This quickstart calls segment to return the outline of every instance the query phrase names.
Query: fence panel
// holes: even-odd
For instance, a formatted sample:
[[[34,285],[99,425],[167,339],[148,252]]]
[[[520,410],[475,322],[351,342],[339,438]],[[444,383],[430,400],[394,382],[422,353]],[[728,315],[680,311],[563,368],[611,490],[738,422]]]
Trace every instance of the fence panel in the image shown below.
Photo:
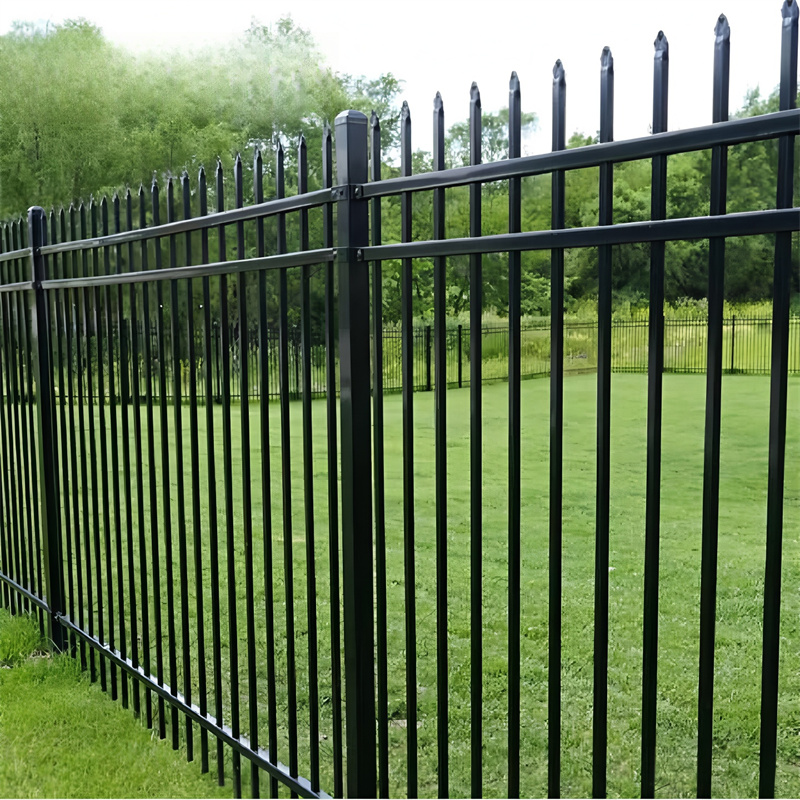
[[[14,613],[33,612],[57,648],[70,651],[100,686],[165,738],[242,794],[242,758],[251,796],[288,790],[303,797],[447,794],[468,785],[471,794],[533,792],[606,794],[620,772],[609,756],[615,694],[623,692],[612,665],[641,652],[640,793],[653,797],[657,778],[659,611],[673,576],[658,560],[666,532],[661,459],[666,373],[704,374],[700,580],[696,785],[699,796],[711,795],[717,719],[714,708],[717,606],[728,608],[719,580],[722,375],[770,375],[766,574],[764,579],[759,792],[773,796],[779,755],[779,657],[788,376],[800,373],[800,318],[790,316],[792,234],[798,230],[793,190],[798,11],[788,0],[783,7],[781,112],[760,118],[727,121],[729,26],[722,15],[716,27],[712,126],[667,133],[668,44],[661,32],[655,42],[653,136],[613,142],[613,57],[602,51],[600,144],[565,150],[565,72],[559,61],[553,70],[553,153],[520,157],[520,82],[514,73],[509,86],[509,159],[481,164],[481,93],[471,86],[469,166],[444,169],[444,101],[434,101],[434,171],[413,175],[410,110],[400,112],[400,177],[381,179],[380,121],[351,110],[336,117],[337,181],[334,187],[332,131],[323,134],[320,188],[311,191],[305,139],[296,145],[298,195],[286,197],[284,146],[275,148],[275,199],[265,202],[263,153],[254,152],[252,205],[240,156],[228,176],[219,162],[210,187],[204,172],[158,185],[50,214],[33,207],[27,220],[2,225],[0,262],[0,603]],[[642,647],[620,655],[619,587],[612,562],[623,522],[615,505],[612,385],[623,373],[647,374],[643,494],[643,614],[633,625]],[[723,316],[725,237],[765,234],[776,236],[773,310],[770,317]],[[726,213],[726,157],[730,145],[772,138],[779,139],[778,201],[774,210]],[[709,239],[708,318],[675,320],[664,311],[665,241]],[[666,173],[668,156],[711,147],[710,215],[667,220]],[[612,315],[613,248],[633,242],[650,244],[648,318],[618,320]],[[651,219],[644,223],[613,223],[613,164],[652,158]],[[565,248],[598,249],[598,318],[573,321],[564,312],[565,254]],[[521,313],[522,251],[550,250],[552,303],[549,320],[524,322]],[[567,229],[564,204],[566,170],[599,167],[598,225]],[[484,254],[508,253],[509,323],[489,324],[483,314]],[[552,173],[550,231],[522,230],[522,177]],[[446,319],[447,259],[469,255],[469,324]],[[480,213],[490,180],[508,185],[509,232],[485,234]],[[446,238],[444,190],[469,185],[469,238]],[[565,423],[564,375],[595,374],[585,416]],[[433,265],[433,317],[415,323],[413,278],[422,258]],[[382,261],[400,262],[400,324],[384,324]],[[594,470],[579,497],[569,478],[590,469],[570,462],[595,429]],[[399,198],[400,243],[382,242],[386,198]],[[522,380],[549,377],[550,409],[526,402]],[[432,230],[412,230],[415,196],[433,192]],[[547,473],[525,437],[549,421]],[[585,678],[592,660],[591,690],[572,709],[563,692]],[[315,318],[311,289],[324,278],[324,319]],[[533,740],[546,725],[547,775]],[[548,694],[531,717],[538,679]],[[582,580],[573,569],[574,554],[587,557]],[[573,601],[583,588],[594,599],[582,610]],[[508,381],[507,413],[494,403]]]

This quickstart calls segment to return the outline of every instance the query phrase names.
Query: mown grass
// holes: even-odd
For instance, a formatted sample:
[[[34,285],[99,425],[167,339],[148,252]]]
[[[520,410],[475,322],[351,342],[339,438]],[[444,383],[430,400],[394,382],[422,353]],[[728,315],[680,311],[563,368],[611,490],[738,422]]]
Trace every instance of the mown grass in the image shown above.
[[[256,610],[254,641],[260,742],[267,744],[266,614],[273,613],[276,627],[278,758],[288,762],[285,545],[290,541],[296,625],[300,774],[309,775],[309,685],[319,686],[322,788],[332,789],[332,711],[325,402],[313,402],[314,545],[319,646],[319,673],[309,676],[306,571],[306,514],[303,491],[301,407],[291,404],[291,537],[283,532],[279,406],[269,404],[274,605],[265,609],[259,405],[250,406],[255,584],[251,595],[244,590],[240,407],[233,407],[232,494],[239,660],[230,667],[226,568],[221,409],[214,411],[216,484],[209,487],[204,408],[200,408],[200,469],[194,480],[200,496],[205,637],[210,711],[214,709],[211,630],[221,631],[224,722],[229,723],[231,667],[240,677],[242,731],[250,734],[244,609],[251,603]],[[767,473],[769,380],[737,376],[724,378],[714,737],[714,795],[747,796],[757,793],[761,645]],[[695,776],[705,377],[666,375],[664,393],[657,783],[659,796],[689,796],[695,792]],[[613,376],[609,697],[609,795],[630,796],[638,794],[640,730],[647,378],[643,374]],[[562,794],[587,797],[591,791],[591,754],[595,475],[595,375],[573,376],[565,386],[562,727]],[[547,732],[548,381],[530,381],[523,385],[522,460],[522,795],[546,794]],[[507,616],[507,385],[495,384],[484,389],[483,615],[483,786],[486,796],[506,795]],[[452,796],[469,796],[470,663],[469,390],[448,391],[448,573],[449,747]],[[436,794],[436,672],[433,395],[414,395],[415,544],[420,795]],[[154,518],[163,532],[161,436],[171,442],[169,480],[173,541],[178,687],[189,668],[196,702],[198,665],[189,450],[188,408],[182,407],[183,450],[176,454],[172,406],[166,431],[155,414],[157,509],[150,508],[147,447],[142,456],[145,515],[140,521],[133,502],[134,591],[140,610],[138,524],[146,529],[145,571],[152,578],[150,527]],[[780,797],[800,794],[800,560],[800,384],[789,382],[777,793]],[[407,735],[402,463],[402,397],[393,394],[385,400],[387,582],[389,659],[390,787],[393,796],[405,795]],[[186,477],[188,592],[179,592],[176,455],[182,460]],[[213,491],[218,505],[220,576],[210,574],[208,497]],[[180,602],[187,602],[191,656],[182,662]],[[158,599],[167,625],[163,540],[159,554],[162,586]],[[222,590],[219,613],[211,610],[211,582]],[[83,479],[79,473],[68,485],[78,493]],[[122,464],[111,472],[124,481]],[[154,589],[149,585],[151,626]],[[124,574],[126,599],[132,593]],[[165,652],[170,640],[162,629]]]
[[[26,615],[11,617],[6,610],[0,610],[0,704],[0,796],[9,797],[229,797],[229,790],[219,788],[209,776],[203,776],[195,765],[188,765],[163,742],[159,742],[118,705],[110,703],[80,670],[78,663],[67,655],[50,656],[45,652],[35,621]]]

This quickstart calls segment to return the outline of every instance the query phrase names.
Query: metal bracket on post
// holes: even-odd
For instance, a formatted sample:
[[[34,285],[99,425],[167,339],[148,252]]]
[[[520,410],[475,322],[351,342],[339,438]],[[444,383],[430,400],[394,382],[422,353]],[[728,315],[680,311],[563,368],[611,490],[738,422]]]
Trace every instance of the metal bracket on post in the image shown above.
[[[61,558],[59,502],[56,475],[57,460],[49,313],[47,294],[40,284],[46,279],[44,258],[40,250],[46,243],[46,217],[43,208],[33,207],[28,210],[29,237],[31,256],[33,289],[31,295],[32,360],[36,387],[36,407],[39,447],[39,485],[40,521],[44,555],[44,573],[48,614],[48,636],[57,650],[63,650],[66,641],[63,628],[57,617],[64,612],[65,601],[64,596],[63,568]]]
[[[368,123],[365,115],[354,110],[338,114],[335,123],[338,186],[332,190],[337,204],[338,231],[339,329],[340,370],[342,531],[347,769],[347,797],[376,797],[377,783],[374,654],[371,428],[369,263],[358,259],[358,250],[368,245],[369,228],[368,205],[359,189],[368,179]]]

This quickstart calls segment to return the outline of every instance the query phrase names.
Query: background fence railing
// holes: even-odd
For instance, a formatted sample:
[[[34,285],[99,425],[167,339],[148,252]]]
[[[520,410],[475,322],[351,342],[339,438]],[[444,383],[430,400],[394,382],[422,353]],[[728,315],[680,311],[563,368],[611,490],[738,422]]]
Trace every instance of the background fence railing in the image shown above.
[[[772,330],[771,318],[734,315],[723,319],[723,374],[769,374]],[[269,329],[262,338],[259,328],[251,328],[247,337],[247,354],[243,356],[237,327],[229,324],[230,398],[239,399],[241,391],[241,361],[246,357],[250,380],[249,397],[261,398],[260,364],[267,363],[267,384],[270,399],[280,398],[279,332]],[[664,373],[706,374],[708,319],[696,317],[684,319],[664,319]],[[648,373],[648,321],[613,320],[612,325],[612,372]],[[597,320],[565,320],[564,325],[564,373],[579,373],[597,370]],[[549,320],[520,325],[521,378],[547,377],[550,373],[551,340]],[[482,382],[508,380],[510,326],[495,323],[482,325]],[[445,379],[449,387],[470,386],[470,326],[459,325],[446,328],[446,350]],[[218,320],[211,321],[211,353],[207,360],[203,351],[203,330],[194,331],[194,381],[203,386],[209,368],[216,403],[222,398],[220,355],[222,337]],[[428,325],[413,328],[413,381],[415,391],[432,391],[435,387],[433,328]],[[140,396],[145,396],[149,370],[154,400],[160,400],[157,381],[160,369],[158,329],[153,325],[147,342],[141,322],[137,327],[139,361],[137,371]],[[402,390],[402,329],[394,327],[382,329],[383,359],[382,380],[385,393]],[[173,358],[170,334],[164,333],[166,397],[173,398],[173,364],[179,364],[181,399],[190,399],[191,367],[188,357]],[[290,395],[297,400],[303,395],[301,337],[298,326],[288,328],[288,371]],[[310,393],[315,397],[324,397],[327,385],[325,341],[312,341],[310,347],[311,373]],[[800,375],[800,317],[792,316],[789,322],[789,375]],[[97,339],[89,333],[83,358],[97,359]],[[114,330],[109,344],[119,359],[120,333]],[[133,337],[130,319],[124,322],[126,340],[129,344]],[[266,341],[267,355],[263,362],[258,350]],[[149,362],[142,356],[146,351],[155,355]],[[374,363],[370,367],[374,382]]]
[[[381,179],[380,121],[351,110],[336,117],[336,186],[331,130],[322,139],[321,189],[309,192],[306,142],[297,143],[298,195],[285,197],[284,148],[275,151],[276,198],[264,202],[262,153],[253,154],[253,205],[244,206],[244,166],[238,157],[231,177],[218,164],[213,194],[201,169],[197,182],[168,180],[163,203],[159,185],[59,212],[32,207],[26,220],[2,226],[0,277],[0,602],[14,611],[34,611],[55,646],[73,653],[95,681],[158,732],[242,794],[242,763],[254,797],[265,780],[271,795],[370,797],[466,794],[608,794],[610,764],[615,793],[655,796],[658,771],[689,767],[699,797],[710,796],[724,759],[759,759],[736,779],[759,782],[759,795],[774,796],[779,763],[791,795],[797,767],[783,742],[794,734],[791,712],[779,718],[779,692],[799,674],[796,648],[779,649],[788,631],[798,634],[795,596],[782,623],[782,575],[797,579],[797,564],[782,561],[784,514],[797,497],[785,497],[788,375],[797,368],[796,320],[790,321],[792,246],[800,212],[794,205],[798,16],[796,0],[785,0],[782,11],[780,112],[728,122],[730,28],[722,15],[715,30],[712,125],[667,132],[668,44],[661,32],[655,42],[653,136],[613,142],[613,58],[602,51],[600,144],[565,150],[565,71],[558,61],[553,72],[553,152],[521,158],[520,84],[514,73],[509,84],[509,159],[481,165],[481,93],[470,90],[470,166],[444,169],[444,103],[435,98],[433,172],[412,175],[410,111],[401,110],[401,176]],[[721,505],[722,374],[742,370],[769,373],[769,420],[757,441],[767,473],[756,492],[743,480],[744,502],[766,508],[765,570],[719,590],[721,528],[744,511],[738,496]],[[765,234],[775,240],[772,323],[724,319],[725,238]],[[683,436],[696,470],[679,495],[662,490],[663,374],[667,371],[704,371],[703,423]],[[675,327],[664,319],[665,241],[708,239],[708,319]],[[727,149],[738,143],[778,140],[777,207],[726,214]],[[715,735],[715,657],[723,646],[738,670],[743,649],[760,651],[760,700],[747,700],[748,724],[733,748]],[[612,322],[613,249],[633,243],[650,245],[647,344],[638,324]],[[637,425],[640,462],[612,460],[611,372],[646,369],[647,412]],[[673,154],[711,149],[709,215],[667,219],[667,158]],[[597,321],[571,325],[564,320],[565,249],[597,249]],[[613,223],[613,164],[638,159],[652,160],[650,221]],[[551,316],[541,329],[521,326],[522,251],[549,250]],[[564,172],[599,167],[598,225],[566,228]],[[483,329],[483,257],[508,252],[508,328]],[[671,654],[697,653],[697,683],[684,669],[671,673],[679,696],[697,704],[677,714],[658,698],[669,689],[659,629],[688,631]],[[452,256],[469,256],[469,332],[447,326],[446,263]],[[551,230],[522,231],[522,177],[551,174]],[[497,181],[508,187],[509,231],[482,235],[481,185]],[[383,331],[382,261],[400,259],[400,330]],[[446,239],[444,190],[469,185],[469,238]],[[414,328],[413,275],[420,258],[433,267],[432,328]],[[583,413],[565,421],[564,375],[575,368],[596,373]],[[324,359],[312,334],[311,268],[324,279]],[[549,402],[523,403],[522,377],[549,370]],[[399,198],[400,243],[382,241],[382,200]],[[642,515],[621,519],[611,479],[638,484],[633,500]],[[431,230],[412,231],[414,197],[432,192]],[[674,535],[681,539],[675,560],[693,565],[688,582],[659,557]],[[612,557],[628,562],[632,590],[621,601]],[[656,732],[679,740],[677,753],[656,764]],[[753,541],[743,560],[751,571],[765,540],[747,531]],[[300,289],[291,318],[287,275],[294,270]],[[634,556],[615,547],[626,532],[642,547]],[[592,635],[567,652],[573,626]],[[287,217],[296,227],[298,248],[288,252]],[[502,389],[503,427],[489,427],[499,416],[496,389]],[[383,392],[399,383],[402,397],[390,403]],[[583,692],[578,713],[565,689]],[[311,213],[321,222],[316,242],[310,236]],[[758,683],[752,659],[744,681]],[[275,394],[280,403],[250,402]]]

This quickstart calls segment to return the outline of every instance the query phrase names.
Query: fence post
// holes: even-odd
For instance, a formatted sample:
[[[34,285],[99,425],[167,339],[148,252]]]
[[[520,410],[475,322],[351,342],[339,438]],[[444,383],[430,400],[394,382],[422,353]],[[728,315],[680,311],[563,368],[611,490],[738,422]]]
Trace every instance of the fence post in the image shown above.
[[[347,795],[351,798],[376,796],[376,726],[375,707],[371,453],[369,289],[369,266],[357,249],[368,244],[368,206],[361,191],[368,178],[367,140],[368,136],[367,116],[357,111],[344,111],[335,119],[337,175],[338,186],[332,190],[337,204],[338,245],[336,249],[339,284],[342,533],[347,767]]]
[[[431,327],[429,324],[425,329],[426,366],[426,390],[430,392],[432,387],[431,386]]]
[[[36,389],[36,407],[39,448],[39,485],[40,521],[44,555],[45,588],[48,607],[48,637],[58,651],[63,650],[65,643],[64,631],[56,617],[64,610],[64,593],[59,524],[59,505],[56,472],[57,461],[48,300],[41,283],[46,278],[44,260],[40,249],[46,242],[46,217],[43,208],[33,207],[28,210],[29,239],[31,250],[31,277],[33,284],[31,295],[31,336],[32,359]]]

